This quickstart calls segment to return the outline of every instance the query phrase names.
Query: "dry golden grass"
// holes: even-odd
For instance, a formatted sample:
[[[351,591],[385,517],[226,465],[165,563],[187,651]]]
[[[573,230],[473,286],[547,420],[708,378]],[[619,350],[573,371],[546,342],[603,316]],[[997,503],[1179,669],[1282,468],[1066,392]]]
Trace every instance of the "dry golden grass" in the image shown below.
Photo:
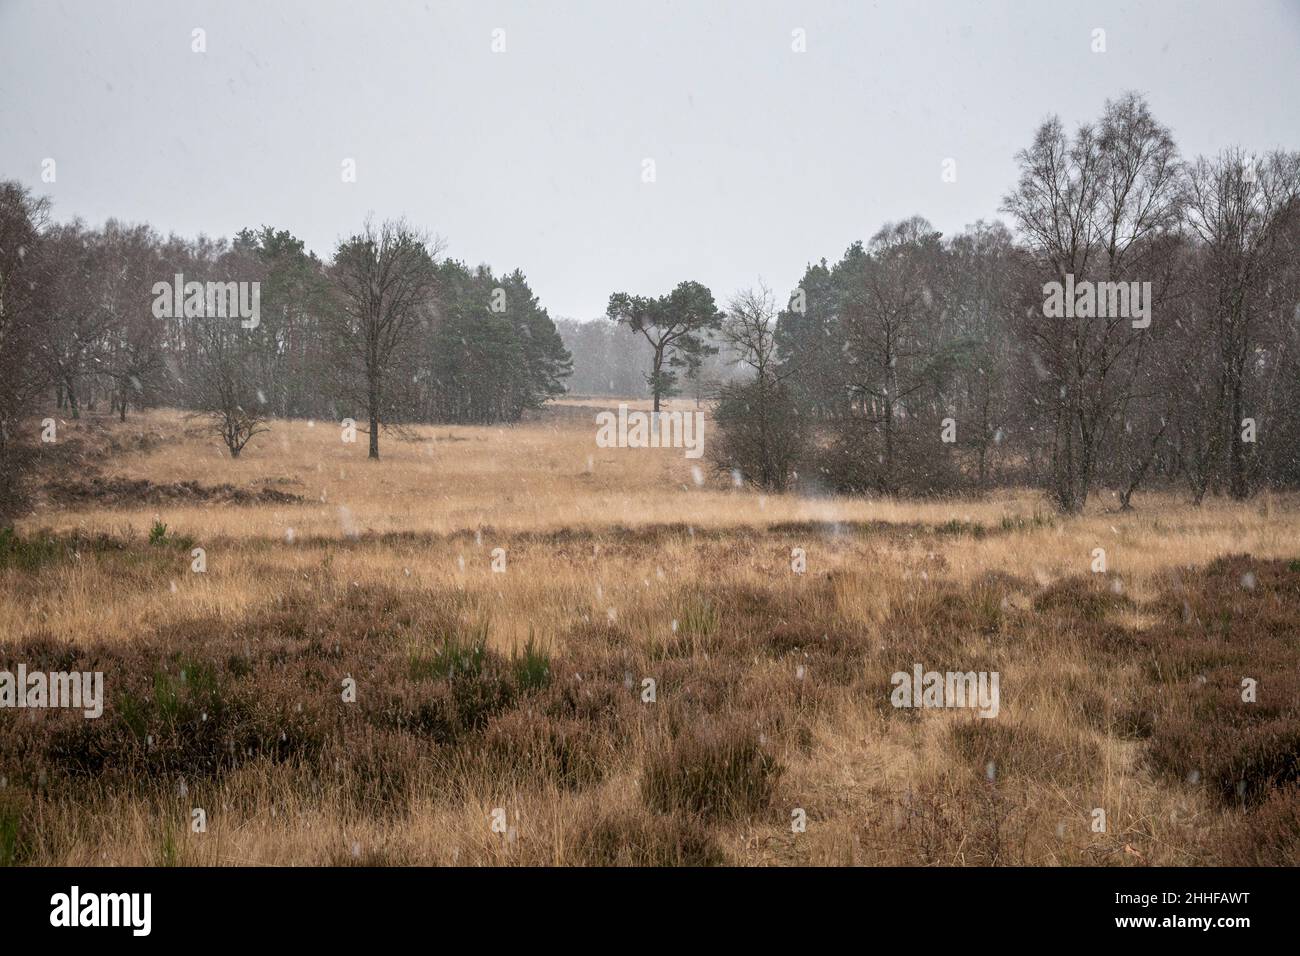
[[[368,462],[364,440],[344,445],[337,423],[278,422],[233,462],[195,423],[161,410],[121,424],[65,423],[60,438],[79,451],[50,463],[60,481],[87,481],[90,470],[165,486],[184,481],[295,493],[300,504],[41,500],[18,532],[57,535],[72,551],[34,568],[0,568],[0,652],[5,662],[70,654],[103,664],[109,708],[93,729],[68,728],[54,713],[32,741],[59,740],[37,769],[0,747],[0,860],[10,819],[16,860],[39,863],[850,864],[1294,862],[1300,837],[1295,831],[1293,709],[1273,714],[1257,760],[1242,769],[1217,736],[1183,748],[1215,712],[1173,702],[1196,679],[1218,693],[1255,660],[1207,659],[1220,636],[1202,624],[1234,599],[1235,563],[1187,587],[1215,600],[1183,630],[1171,592],[1218,558],[1247,553],[1282,621],[1296,610],[1286,564],[1300,553],[1300,499],[1284,495],[1192,508],[1170,495],[1148,496],[1126,515],[1101,506],[1062,520],[1034,493],[922,502],[761,495],[737,488],[676,450],[597,449],[592,402],[569,400],[526,424],[506,428],[426,427],[382,439],[382,461]],[[1002,713],[993,721],[955,710],[896,711],[888,705],[889,675],[919,662],[932,669],[999,670]],[[222,731],[249,743],[247,759],[227,760],[184,717],[200,692],[192,682],[178,691],[182,716],[159,714],[160,685],[187,662],[215,675],[204,706],[231,709]],[[437,634],[486,632],[489,664],[473,681],[439,672]],[[178,748],[163,759],[116,710],[129,694]],[[1298,656],[1279,637],[1260,652],[1261,685],[1274,694]],[[529,686],[511,661],[531,640],[551,662],[544,686]],[[157,520],[207,552],[207,573],[191,573],[189,548],[146,543]],[[1213,774],[1248,776],[1263,789],[1236,803],[1214,792]],[[1152,677],[1150,661],[1174,666],[1174,649],[1199,661],[1196,674]],[[361,702],[339,703],[339,680],[357,676]],[[208,833],[188,832],[193,806],[207,809]],[[1108,574],[1090,573],[1095,547],[1106,549]],[[1107,833],[1090,831],[1092,808],[1107,810]],[[642,678],[658,681],[657,702],[641,703]],[[806,549],[808,573],[793,574],[789,554]],[[807,832],[791,832],[793,809],[807,811]],[[506,811],[507,834],[490,827],[494,807]],[[492,549],[505,548],[506,572],[492,571]],[[1157,730],[1126,731],[1153,711]]]

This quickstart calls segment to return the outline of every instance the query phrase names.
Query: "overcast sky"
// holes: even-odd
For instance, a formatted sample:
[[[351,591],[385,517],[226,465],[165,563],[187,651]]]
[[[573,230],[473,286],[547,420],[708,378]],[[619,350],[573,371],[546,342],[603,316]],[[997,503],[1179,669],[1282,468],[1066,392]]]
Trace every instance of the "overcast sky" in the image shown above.
[[[148,221],[161,231],[228,236],[246,224],[288,228],[323,257],[372,210],[380,218],[402,215],[447,239],[450,256],[504,270],[520,266],[553,317],[596,318],[615,289],[655,295],[690,277],[711,287],[720,301],[761,277],[784,297],[810,260],[838,258],[852,240],[869,238],[883,222],[919,213],[950,235],[979,218],[991,219],[1015,177],[1013,156],[1047,114],[1057,112],[1069,127],[1098,116],[1106,99],[1132,88],[1146,95],[1187,156],[1238,143],[1254,150],[1300,146],[1300,1],[1092,3],[1020,2],[658,2],[333,2],[126,0],[0,0],[0,178],[15,178],[53,199],[56,217]],[[206,53],[192,52],[194,28],[206,30]],[[56,182],[41,182],[45,158],[56,160]],[[944,159],[956,160],[957,182],[942,181]],[[356,162],[356,183],[341,181],[346,158]],[[1095,28],[1105,29],[1105,53],[1092,52]],[[795,29],[806,31],[806,53],[792,50]],[[645,159],[653,159],[656,182],[642,182]],[[505,52],[493,53],[494,30],[504,30]]]

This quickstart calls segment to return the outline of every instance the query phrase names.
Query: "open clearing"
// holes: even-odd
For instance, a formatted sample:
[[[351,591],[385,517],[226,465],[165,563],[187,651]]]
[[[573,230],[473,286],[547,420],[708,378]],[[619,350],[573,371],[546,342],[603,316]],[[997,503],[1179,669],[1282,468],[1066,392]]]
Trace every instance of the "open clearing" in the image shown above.
[[[1294,864],[1300,861],[1300,498],[1264,495],[1245,505],[1145,495],[1130,514],[1096,504],[1079,518],[1059,518],[1033,493],[922,502],[762,495],[737,488],[675,449],[597,449],[592,404],[569,401],[513,428],[419,427],[384,439],[382,461],[367,462],[365,440],[345,445],[336,422],[275,421],[236,461],[178,412],[60,423],[60,445],[47,451],[45,492],[0,556],[0,652],[6,665],[105,672],[106,712],[96,721],[66,711],[0,710],[0,862],[78,865],[356,863],[405,864]],[[890,674],[924,669],[999,672],[1002,704],[993,720],[962,709],[894,709]],[[1258,681],[1258,701],[1242,702],[1242,678]],[[1106,550],[1106,572],[1093,573],[1094,548]],[[204,549],[206,572],[192,572],[193,548]],[[806,572],[792,571],[792,549],[804,549]],[[190,827],[195,808],[205,810],[206,833]],[[356,703],[343,701],[345,679],[356,680]]]

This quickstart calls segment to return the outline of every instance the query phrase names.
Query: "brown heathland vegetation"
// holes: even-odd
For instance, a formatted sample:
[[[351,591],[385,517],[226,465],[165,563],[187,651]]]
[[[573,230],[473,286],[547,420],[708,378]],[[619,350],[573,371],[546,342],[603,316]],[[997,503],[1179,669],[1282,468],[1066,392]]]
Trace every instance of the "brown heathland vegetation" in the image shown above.
[[[1294,864],[1300,861],[1300,498],[1265,495],[1246,505],[1151,495],[1125,514],[1098,504],[1077,518],[1056,518],[1033,493],[928,502],[769,496],[735,488],[677,450],[597,449],[591,409],[568,402],[518,427],[416,427],[368,463],[365,443],[343,444],[337,423],[277,422],[233,461],[193,423],[172,412],[62,423],[34,512],[0,543],[0,667],[104,672],[106,709],[97,721],[66,710],[0,710],[0,862],[27,864]],[[963,709],[894,709],[889,676],[919,663],[929,670],[998,671],[1002,704],[992,720]],[[1242,678],[1258,681],[1258,701],[1242,701]],[[806,551],[807,573],[792,572],[791,549]],[[207,832],[192,832],[193,809],[206,811]],[[1093,573],[1093,549],[1105,548],[1107,571]],[[206,572],[192,572],[192,549],[205,550]],[[343,701],[344,679],[356,680],[356,703]],[[1105,810],[1106,832],[1093,831],[1094,809]]]

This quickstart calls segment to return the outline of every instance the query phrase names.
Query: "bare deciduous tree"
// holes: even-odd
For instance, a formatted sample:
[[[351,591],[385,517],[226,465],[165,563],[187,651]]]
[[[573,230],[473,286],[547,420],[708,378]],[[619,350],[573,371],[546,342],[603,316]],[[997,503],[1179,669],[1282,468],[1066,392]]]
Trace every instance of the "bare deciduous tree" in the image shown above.
[[[210,318],[195,328],[198,341],[197,388],[197,404],[205,412],[212,429],[221,439],[233,458],[238,458],[249,441],[258,434],[270,432],[266,426],[252,372],[247,335],[238,323],[219,318]]]
[[[775,331],[778,308],[771,290],[761,282],[757,289],[745,289],[733,296],[719,336],[735,355],[734,362],[747,366],[755,372],[752,380],[722,385],[715,414],[719,433],[714,459],[719,469],[736,472],[761,488],[785,490],[804,449],[802,431],[793,398],[783,381],[795,371],[792,366],[781,367],[777,360]]]
[[[1055,117],[1041,126],[1031,147],[1017,155],[1022,173],[1016,190],[1004,199],[1003,209],[1014,218],[1038,263],[1041,281],[1108,281],[1152,279],[1150,255],[1159,237],[1177,227],[1181,198],[1176,149],[1169,131],[1155,121],[1143,99],[1133,93],[1108,103],[1098,126],[1083,125],[1071,140]],[[1050,493],[1058,506],[1067,513],[1081,510],[1092,488],[1100,449],[1127,394],[1123,386],[1134,379],[1120,370],[1133,359],[1143,334],[1126,315],[1047,317],[1032,285],[1022,301],[1025,333],[1044,377],[1036,398],[1048,412],[1052,472]]]
[[[102,254],[102,276],[99,281],[99,299],[105,319],[104,339],[100,357],[100,369],[112,386],[112,406],[116,407],[122,421],[126,420],[128,406],[131,402],[142,403],[153,393],[163,363],[161,321],[152,315],[150,289],[163,270],[156,252],[156,241],[150,228],[142,225],[128,226],[109,220],[99,238]]]
[[[1206,466],[1200,469],[1194,493],[1199,501],[1213,475],[1211,464],[1226,460],[1229,493],[1240,500],[1249,494],[1242,422],[1247,417],[1245,403],[1247,368],[1260,342],[1262,323],[1275,306],[1269,301],[1281,288],[1274,278],[1283,266],[1286,217],[1300,215],[1300,155],[1275,152],[1258,161],[1234,148],[1212,160],[1201,157],[1188,168],[1188,209],[1187,222],[1203,244],[1204,256],[1200,287],[1207,334],[1204,341],[1213,348],[1213,391],[1203,419]],[[1281,302],[1284,311],[1291,303]]]
[[[408,345],[432,301],[436,283],[436,259],[442,248],[442,241],[417,231],[403,220],[387,221],[377,227],[369,220],[361,232],[340,244],[334,255],[332,274],[338,290],[340,305],[336,334],[340,345],[363,382],[363,397],[369,420],[369,458],[379,458],[379,428],[389,417],[385,408],[386,388],[399,349]]]

